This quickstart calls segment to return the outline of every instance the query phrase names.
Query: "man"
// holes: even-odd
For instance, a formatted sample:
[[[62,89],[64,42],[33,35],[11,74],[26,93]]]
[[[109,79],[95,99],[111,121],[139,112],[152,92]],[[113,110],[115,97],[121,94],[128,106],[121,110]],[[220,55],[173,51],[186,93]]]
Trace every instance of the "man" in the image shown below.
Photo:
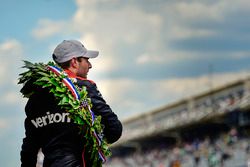
[[[30,81],[24,85],[23,89],[32,89],[34,93],[30,97],[26,105],[25,110],[27,116],[25,120],[25,133],[26,135],[23,141],[21,153],[21,167],[36,167],[38,150],[41,148],[44,155],[43,167],[83,167],[93,166],[88,150],[85,150],[85,146],[86,142],[79,131],[79,127],[68,117],[68,113],[58,106],[58,102],[52,93],[48,90],[38,86],[34,86],[34,83]],[[92,66],[88,59],[98,57],[99,52],[87,50],[82,44],[81,42],[74,40],[65,40],[57,46],[54,51],[53,56],[54,61],[62,68],[69,78],[74,78],[77,84],[81,89],[84,85],[87,88],[88,96],[91,100],[92,106],[91,110],[93,111],[96,116],[102,116],[101,122],[104,127],[103,134],[108,143],[113,143],[120,138],[122,131],[122,125],[117,116],[111,109],[109,105],[105,101],[93,81],[87,79],[87,75]]]

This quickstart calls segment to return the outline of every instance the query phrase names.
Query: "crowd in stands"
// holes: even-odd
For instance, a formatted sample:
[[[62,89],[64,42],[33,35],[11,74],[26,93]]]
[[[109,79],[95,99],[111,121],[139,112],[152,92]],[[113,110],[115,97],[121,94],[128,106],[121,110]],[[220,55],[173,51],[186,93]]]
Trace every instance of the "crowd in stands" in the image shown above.
[[[190,142],[184,141],[177,143],[173,146],[169,147],[162,146],[153,148],[146,150],[138,150],[128,155],[124,156],[114,156],[103,166],[108,167],[246,167],[250,166],[250,138],[246,136],[239,136],[236,128],[232,128],[228,133],[222,133],[215,138],[207,137],[203,139],[195,139]]]

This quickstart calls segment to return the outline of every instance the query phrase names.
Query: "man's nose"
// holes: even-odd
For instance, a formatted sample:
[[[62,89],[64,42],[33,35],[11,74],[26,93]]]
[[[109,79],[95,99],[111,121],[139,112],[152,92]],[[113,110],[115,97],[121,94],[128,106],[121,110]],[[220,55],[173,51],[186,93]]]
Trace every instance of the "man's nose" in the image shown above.
[[[90,70],[92,68],[92,64],[89,62],[88,61],[89,67]]]

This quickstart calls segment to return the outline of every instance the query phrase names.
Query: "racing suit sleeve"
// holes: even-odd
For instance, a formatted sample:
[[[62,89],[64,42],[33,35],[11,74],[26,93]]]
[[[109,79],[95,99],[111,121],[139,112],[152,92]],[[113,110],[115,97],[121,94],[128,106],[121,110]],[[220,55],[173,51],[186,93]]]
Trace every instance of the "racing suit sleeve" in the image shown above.
[[[28,126],[29,122],[26,117],[25,123],[26,131],[26,136],[23,140],[22,148],[21,153],[21,167],[35,167],[37,162],[37,157],[38,151],[40,147],[39,146],[36,142],[37,141],[36,137],[32,134],[31,134],[30,130],[28,130],[30,125],[29,124]]]
[[[25,111],[26,110],[25,129],[25,137],[23,140],[21,151],[21,167],[35,167],[37,162],[37,155],[40,148],[39,139],[37,133],[38,133],[31,121],[32,112],[33,108],[32,106],[36,105],[36,103],[35,102],[37,97],[31,96],[26,105]]]
[[[122,132],[122,125],[116,114],[114,113],[110,107],[103,98],[101,94],[97,88],[96,84],[86,80],[79,82],[81,83],[80,86],[86,86],[88,94],[88,97],[91,98],[92,105],[92,111],[93,111],[95,115],[100,115],[102,118],[101,122],[104,127],[104,138],[106,138],[108,143],[113,143],[118,140],[121,136]]]

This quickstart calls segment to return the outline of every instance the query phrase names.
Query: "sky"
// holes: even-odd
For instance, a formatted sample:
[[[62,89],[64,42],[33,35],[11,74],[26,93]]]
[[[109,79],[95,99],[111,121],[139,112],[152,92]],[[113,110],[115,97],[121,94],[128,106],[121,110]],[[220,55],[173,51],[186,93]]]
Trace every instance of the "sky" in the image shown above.
[[[23,60],[46,63],[51,60],[52,51],[63,39],[73,39],[80,40],[88,49],[97,50],[101,53],[98,58],[90,60],[93,66],[88,76],[91,80],[95,81],[100,91],[107,102],[122,121],[180,100],[237,80],[247,78],[250,73],[250,2],[246,0],[143,0],[90,0],[69,0],[65,1],[59,0],[25,0],[21,2],[17,0],[9,0],[1,2],[0,9],[1,30],[0,35],[0,105],[1,109],[0,116],[0,158],[1,166],[9,167],[20,166],[19,155],[24,134],[23,122],[25,118],[24,108],[27,99],[23,99],[19,91],[22,85],[17,85],[19,73],[23,72]]]

